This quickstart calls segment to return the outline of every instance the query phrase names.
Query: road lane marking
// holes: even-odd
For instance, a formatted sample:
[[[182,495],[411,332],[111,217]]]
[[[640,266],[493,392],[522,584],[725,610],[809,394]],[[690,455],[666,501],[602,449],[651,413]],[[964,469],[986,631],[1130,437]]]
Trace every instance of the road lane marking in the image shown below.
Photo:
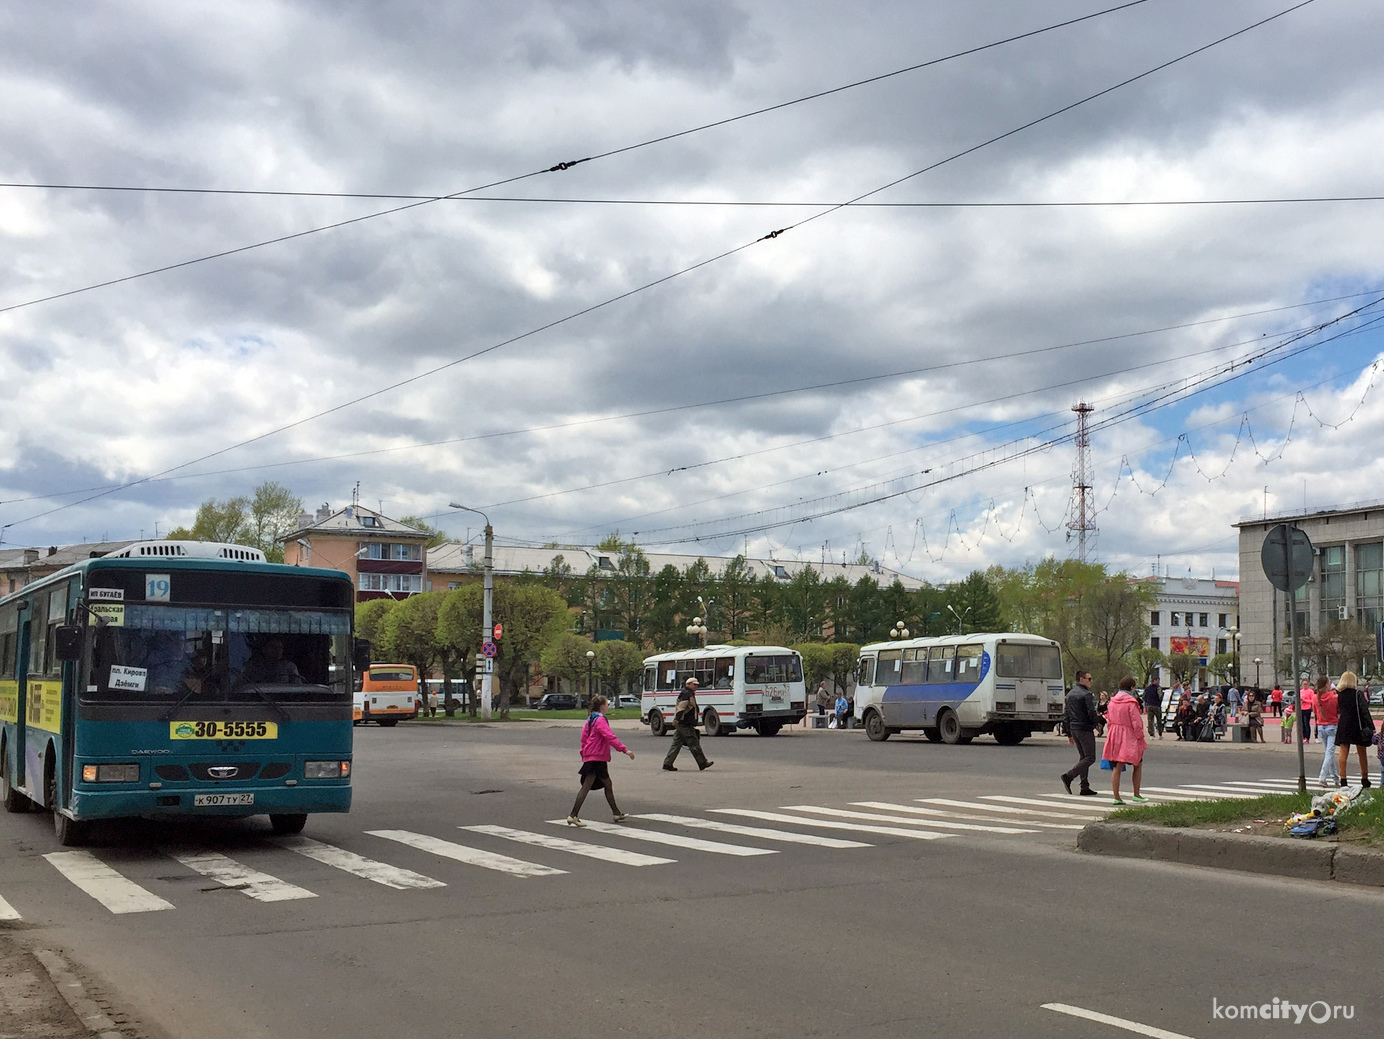
[[[400,830],[365,831],[370,835],[397,842],[430,853],[464,863],[498,871],[520,878],[566,874],[567,871],[457,844],[427,835]]]
[[[618,834],[628,838],[717,854],[746,857],[777,854],[776,850],[755,848],[707,840],[689,836],[635,828],[611,823],[587,822],[586,827],[598,833]],[[565,819],[549,820],[556,825],[565,825]]]
[[[77,887],[99,902],[114,914],[126,914],[174,909],[173,904],[155,895],[126,878],[94,855],[85,851],[44,854],[44,858]]]
[[[861,832],[928,840],[950,837],[954,834],[866,824],[849,823],[810,819],[778,813],[744,809],[711,809],[715,812],[768,821],[800,825],[804,824],[821,828]]]
[[[1157,1039],[1192,1039],[1186,1035],[1070,1005],[1058,1003],[1041,1004],[1041,1008],[1108,1025]]]
[[[637,867],[673,863],[677,860],[583,843],[551,835],[519,830],[497,825],[482,824],[458,827],[466,830],[495,836],[531,845],[580,855],[604,861]]]
[[[1053,821],[1061,820],[1069,821],[1073,818],[1069,813],[1057,810],[1057,805],[1053,806],[1053,811],[1044,812],[1015,806],[1011,807],[962,801],[942,798],[917,798],[917,802],[970,810],[978,810],[1001,814],[1008,817],[1019,816],[1023,817],[1032,816]]]
[[[1092,812],[1104,814],[1109,811],[1109,807],[1094,803],[1090,803],[1093,799],[1087,798],[1080,802],[1067,803],[1040,799],[1001,795],[983,795],[982,800],[1050,808],[1059,805],[1063,810]]]
[[[169,851],[165,853],[190,869],[217,882],[228,888],[240,891],[252,899],[265,902],[274,902],[318,897],[315,893],[254,869],[219,853],[207,851],[183,853]]]
[[[308,838],[294,835],[269,838],[271,843],[321,863],[396,890],[441,888],[445,883],[409,870],[373,860],[349,851]]]
[[[750,826],[686,816],[654,813],[636,815],[637,818],[769,840],[838,849],[865,848],[873,846],[865,842]]]
[[[783,810],[818,814],[836,818],[853,819],[890,825],[931,826],[949,829],[1006,834],[1021,834],[1039,832],[1032,829],[950,821],[937,819],[922,819],[908,818],[896,815],[882,815],[877,812],[861,812],[834,808],[803,805],[783,806]]]
[[[16,921],[21,919],[21,915],[2,897],[0,897],[0,920]]]
[[[855,802],[856,805],[890,811],[934,817],[969,820],[984,823],[1007,822],[1022,822],[1022,826],[1046,829],[1082,829],[1078,824],[1041,821],[1025,817],[1021,820],[1012,820],[1000,817],[969,814],[959,811],[884,802]]]
[[[1141,784],[1141,790],[1171,797],[1175,799],[1194,800],[1218,799],[1220,795],[1207,791],[1200,791],[1181,787],[1177,788],[1157,786],[1145,786]]]

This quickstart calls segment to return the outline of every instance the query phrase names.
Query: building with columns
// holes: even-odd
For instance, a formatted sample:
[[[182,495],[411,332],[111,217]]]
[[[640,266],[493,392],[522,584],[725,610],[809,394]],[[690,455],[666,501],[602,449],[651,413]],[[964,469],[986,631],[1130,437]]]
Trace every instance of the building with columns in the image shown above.
[[[1155,586],[1157,600],[1149,615],[1149,646],[1167,655],[1191,654],[1203,669],[1217,655],[1235,652],[1236,639],[1239,633],[1239,582],[1195,577],[1189,573],[1185,576],[1157,576],[1141,579]],[[1169,687],[1174,679],[1167,667],[1160,669],[1159,683]],[[1205,676],[1198,672],[1197,685],[1207,685]],[[1242,663],[1241,678],[1246,681],[1244,668]]]
[[[1332,628],[1359,626],[1367,633],[1376,632],[1384,617],[1384,501],[1243,520],[1238,524],[1241,587],[1242,660],[1261,659],[1266,683],[1273,680],[1273,661],[1286,653],[1289,643],[1289,596],[1273,588],[1264,574],[1260,557],[1267,533],[1278,523],[1291,523],[1304,531],[1313,545],[1313,568],[1308,583],[1293,595],[1299,636],[1318,637]],[[1373,670],[1378,658],[1372,651],[1359,661],[1349,661],[1351,667]],[[1346,670],[1333,661],[1333,671]]]

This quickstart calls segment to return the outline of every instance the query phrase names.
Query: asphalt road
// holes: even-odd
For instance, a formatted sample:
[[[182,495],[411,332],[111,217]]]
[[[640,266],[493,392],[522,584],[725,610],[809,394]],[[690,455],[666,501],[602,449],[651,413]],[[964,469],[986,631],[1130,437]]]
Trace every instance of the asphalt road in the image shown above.
[[[0,894],[23,920],[10,925],[27,941],[59,947],[154,1033],[177,1037],[322,1037],[849,1036],[855,1039],[931,1036],[1117,1037],[1130,1031],[1043,1008],[1056,1002],[1195,1038],[1268,1034],[1294,1025],[1213,1020],[1213,1004],[1261,1004],[1280,999],[1354,1006],[1354,1017],[1320,1026],[1325,1035],[1376,1033],[1384,991],[1379,979],[1384,892],[1076,854],[1074,828],[1090,808],[1026,805],[1061,792],[1055,776],[1073,759],[1065,741],[1047,738],[1004,749],[987,740],[956,748],[897,738],[871,745],[860,732],[787,731],[772,740],[745,734],[703,742],[717,766],[700,775],[684,751],[677,774],[658,769],[667,741],[624,729],[638,760],[612,762],[620,802],[634,831],[716,841],[721,849],[645,842],[622,834],[560,826],[576,789],[577,729],[530,722],[505,725],[408,725],[357,730],[354,811],[311,819],[304,836],[375,862],[328,863],[271,843],[264,820],[187,829],[146,824],[117,828],[91,854],[170,909],[116,914],[79,888],[42,856],[59,851],[45,815],[0,818]],[[1287,748],[1184,745],[1166,739],[1151,748],[1146,783],[1168,787],[1284,779],[1297,773]],[[866,845],[831,848],[637,818],[649,812]],[[624,853],[611,862],[461,827],[498,826]],[[915,808],[917,823],[887,822],[892,834],[822,827],[872,823],[805,809],[910,817],[904,809]],[[438,841],[492,855],[480,864],[446,858]],[[208,850],[267,876],[228,876]],[[594,823],[610,819],[597,792],[582,814]],[[789,821],[723,813],[720,809],[790,815]],[[635,865],[627,853],[676,861]]]

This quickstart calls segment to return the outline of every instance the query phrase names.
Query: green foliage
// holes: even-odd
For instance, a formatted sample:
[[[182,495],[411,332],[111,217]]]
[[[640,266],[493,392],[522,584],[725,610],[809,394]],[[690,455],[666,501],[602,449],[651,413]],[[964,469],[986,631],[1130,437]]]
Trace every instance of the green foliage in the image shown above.
[[[493,620],[503,625],[504,633],[495,662],[495,675],[499,685],[499,713],[507,718],[512,698],[526,693],[533,663],[539,662],[543,648],[568,629],[569,614],[566,602],[556,591],[540,584],[519,584],[497,583],[493,591]],[[478,584],[470,584],[446,593],[437,615],[436,630],[439,644],[468,666],[472,666],[483,642],[483,587]]]
[[[450,539],[444,532],[416,516],[410,515],[401,518],[399,522],[429,534],[429,538],[425,545],[428,550],[447,543]]]
[[[437,634],[438,613],[446,592],[424,592],[398,602],[384,613],[378,627],[381,648],[393,661],[412,664],[423,674],[438,662],[441,648]]]
[[[293,496],[288,488],[271,481],[258,486],[251,497],[235,497],[220,501],[211,498],[201,503],[191,528],[178,527],[168,533],[167,540],[185,540],[239,544],[259,548],[270,562],[283,562],[282,538],[294,530],[303,507],[302,500]]]
[[[1227,823],[1253,819],[1286,819],[1292,815],[1309,810],[1312,794],[1269,794],[1258,798],[1191,801],[1119,809],[1111,813],[1109,819],[1175,827],[1190,827],[1208,823]]]
[[[984,572],[977,570],[968,575],[964,580],[950,586],[947,619],[957,624],[963,632],[991,632],[1001,630],[1001,608],[999,598]]]
[[[369,600],[356,606],[355,615],[355,632],[357,637],[367,641],[371,644],[374,657],[377,661],[383,649],[382,625],[397,602],[391,598],[379,598]]]
[[[611,684],[612,688],[619,692],[629,690],[636,685],[635,679],[642,679],[644,654],[639,646],[624,640],[609,640],[596,644],[596,673]]]
[[[573,690],[583,690],[589,667],[594,671],[595,658],[588,660],[586,653],[596,651],[592,642],[588,639],[569,631],[560,632],[542,651],[540,658],[542,674],[566,679]]]
[[[810,696],[822,681],[832,682],[831,653],[829,646],[822,643],[801,643],[790,647],[801,655],[806,686]]]

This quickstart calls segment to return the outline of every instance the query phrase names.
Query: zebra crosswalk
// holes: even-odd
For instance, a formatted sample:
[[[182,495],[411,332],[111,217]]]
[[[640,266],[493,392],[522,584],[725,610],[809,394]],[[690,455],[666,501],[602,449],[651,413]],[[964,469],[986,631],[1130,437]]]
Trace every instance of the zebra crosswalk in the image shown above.
[[[672,868],[688,856],[725,856],[742,860],[775,856],[789,846],[803,853],[865,850],[891,838],[893,844],[954,839],[1028,840],[1040,835],[1067,842],[1086,824],[1115,810],[1110,799],[1025,790],[1017,793],[991,793],[970,797],[922,796],[822,804],[791,804],[772,809],[731,806],[712,808],[699,815],[653,812],[633,815],[621,825],[590,820],[580,829],[566,828],[564,819],[551,819],[535,830],[493,823],[458,825],[445,836],[400,829],[372,829],[358,835],[358,850],[299,835],[266,837],[244,849],[245,861],[211,848],[168,848],[155,853],[61,851],[42,855],[58,876],[116,916],[174,910],[178,879],[148,868],[150,860],[177,862],[192,877],[207,878],[216,890],[234,891],[257,903],[302,902],[320,897],[312,877],[343,875],[396,892],[439,892],[452,882],[386,861],[391,849],[404,850],[428,871],[480,870],[520,880],[560,878],[591,863],[637,868]],[[1296,792],[1296,779],[1268,779],[1142,787],[1150,802],[1161,803]],[[0,921],[20,921],[22,909],[4,897],[15,891],[0,892]],[[293,880],[273,875],[274,862],[280,862]],[[657,845],[635,850],[627,844]],[[319,867],[335,872],[312,874]]]

